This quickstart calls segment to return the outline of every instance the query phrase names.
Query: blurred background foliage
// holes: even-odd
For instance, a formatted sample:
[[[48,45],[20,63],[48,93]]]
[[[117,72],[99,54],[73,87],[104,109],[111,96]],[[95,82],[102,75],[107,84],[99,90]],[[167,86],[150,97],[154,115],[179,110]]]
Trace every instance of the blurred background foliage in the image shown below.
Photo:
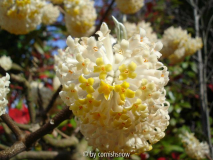
[[[170,81],[166,87],[167,95],[167,99],[171,104],[169,109],[170,123],[166,131],[166,136],[159,142],[153,145],[153,150],[147,153],[132,156],[132,159],[169,160],[175,160],[179,159],[190,160],[184,151],[183,145],[178,136],[183,131],[189,131],[194,132],[197,138],[202,141],[208,141],[202,131],[200,97],[199,92],[198,61],[196,53],[195,55],[188,57],[182,62],[172,66],[166,58],[161,61],[168,66]],[[65,41],[68,35],[64,23],[63,15],[61,14],[57,22],[50,26],[41,25],[35,30],[25,35],[14,35],[0,29],[0,56],[6,55],[11,57],[14,64],[19,65],[10,70],[9,73],[21,74],[25,76],[27,80],[31,81],[35,80],[44,82],[45,86],[53,90],[53,78],[55,77],[54,66],[54,60],[53,55],[57,53],[57,49],[66,47]],[[147,2],[145,6],[137,13],[132,15],[127,15],[127,20],[136,23],[141,20],[145,20],[151,23],[154,31],[158,34],[158,38],[161,38],[164,30],[171,26],[180,26],[185,29],[194,37],[195,35],[195,27],[193,8],[187,0],[155,0]],[[83,141],[83,136],[79,133],[75,120],[73,118],[60,124],[57,129],[60,132],[54,132],[50,135],[60,140],[63,136],[62,132],[67,135],[75,134],[78,139],[83,142],[75,146],[62,148],[46,143],[44,139],[39,141],[33,149],[37,151],[43,150],[52,151],[56,150],[61,151],[65,150],[70,151],[74,149],[79,153],[85,149],[85,141]],[[22,87],[14,81],[11,84],[11,90],[9,102],[9,107],[8,111],[10,115],[17,123],[29,124],[29,115],[25,100],[22,95]],[[211,27],[207,43],[207,49],[209,53],[207,71],[207,86],[208,104],[210,115],[213,115],[213,87],[212,60],[213,28]],[[211,1],[204,0],[204,1],[199,0],[199,7],[202,13],[201,18],[202,23],[201,28],[201,36],[203,36],[202,30],[206,30],[206,27],[213,13],[213,7]],[[111,1],[103,0],[101,6],[99,4],[101,0],[95,0],[95,3],[98,16],[96,23],[98,25],[109,5]],[[114,4],[105,19],[112,31],[114,26],[111,16],[112,14],[121,21],[123,16]],[[2,125],[0,125],[0,143],[10,146],[13,141],[8,139],[7,133]],[[213,142],[213,119],[210,117],[212,144]],[[126,158],[113,158],[117,160],[121,160]],[[57,109],[60,109],[64,106],[57,106]],[[36,114],[39,118],[39,111]],[[55,115],[54,111],[50,116]],[[37,110],[40,108],[36,106]],[[79,157],[75,159],[81,159]],[[79,150],[79,145],[81,146]]]

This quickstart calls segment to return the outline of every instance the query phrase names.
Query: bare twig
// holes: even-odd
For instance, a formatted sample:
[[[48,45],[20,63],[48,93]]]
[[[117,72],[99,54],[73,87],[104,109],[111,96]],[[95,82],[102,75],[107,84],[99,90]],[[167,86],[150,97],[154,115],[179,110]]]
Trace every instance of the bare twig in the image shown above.
[[[73,146],[77,144],[78,144],[78,139],[76,137],[72,136],[68,138],[58,140],[58,139],[51,138],[49,135],[45,135],[43,138],[46,142],[46,143],[56,147],[66,148],[67,147]]]
[[[210,150],[211,157],[213,157],[213,150],[211,142],[211,136],[210,127],[209,114],[208,105],[206,83],[206,68],[205,63],[207,63],[206,60],[207,55],[205,51],[204,56],[204,65],[203,63],[203,59],[201,50],[199,50],[198,53],[198,65],[199,73],[200,91],[201,108],[202,116],[202,124],[204,133],[208,141],[209,146]],[[196,36],[199,37],[199,33],[200,29],[199,25],[200,15],[198,15],[197,4],[192,0],[189,1],[194,4],[191,6],[193,6],[194,12],[195,24]],[[196,6],[195,8],[194,6],[195,4]]]
[[[17,160],[30,159],[42,159],[40,160],[47,159],[55,160],[62,159],[72,159],[72,154],[68,152],[64,152],[52,151],[32,151],[26,152],[26,151],[19,154],[15,157],[10,160],[15,160],[19,159]]]
[[[29,148],[39,139],[47,134],[52,132],[53,129],[57,127],[60,123],[67,119],[72,115],[72,111],[70,111],[68,106],[61,111],[49,122],[44,125],[40,128],[34,132],[30,133],[32,134],[27,135],[21,140],[17,142],[9,148],[5,150],[1,151],[0,152],[0,158],[1,160],[5,160],[13,157],[19,153],[24,151]]]
[[[98,26],[97,25],[95,32],[91,35],[95,35],[96,32],[100,29],[101,25],[104,21],[112,7],[115,1],[116,0],[112,0],[106,11],[102,17]]]
[[[30,85],[27,80],[23,77],[12,74],[11,75],[11,79],[17,81],[17,82],[22,84],[23,85],[24,85],[25,92],[26,102],[28,106],[30,117],[32,123],[35,123],[35,110],[33,106],[32,99],[31,91],[30,86]]]
[[[23,134],[21,130],[19,128],[13,121],[9,116],[8,114],[3,114],[1,117],[2,119],[12,131],[15,135],[17,139],[18,140],[22,140],[23,136]]]
[[[207,154],[205,154],[205,155],[208,160],[212,160],[212,158]]]
[[[1,144],[0,145],[0,150],[4,150],[10,147],[7,146],[2,144]]]
[[[15,142],[15,138],[13,137],[12,132],[8,126],[4,123],[1,123],[2,126],[6,134],[7,141],[8,140],[11,142]]]
[[[66,138],[70,138],[71,137],[67,135],[57,128],[55,128],[55,131],[59,133],[62,137]]]
[[[62,87],[62,86],[61,84],[55,93],[54,93],[49,103],[44,112],[44,115],[46,115],[52,107],[58,96],[60,91],[61,91]]]
[[[19,141],[15,143],[10,147],[2,151],[0,151],[0,158],[1,160],[5,160],[11,158],[19,153],[24,151],[26,150],[26,146],[25,145],[22,141]]]

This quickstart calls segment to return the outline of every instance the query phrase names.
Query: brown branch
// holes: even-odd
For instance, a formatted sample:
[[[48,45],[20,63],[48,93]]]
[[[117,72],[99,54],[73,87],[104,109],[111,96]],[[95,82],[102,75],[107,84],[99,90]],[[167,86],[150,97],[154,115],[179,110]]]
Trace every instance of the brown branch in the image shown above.
[[[70,108],[67,106],[54,117],[51,121],[51,123],[49,122],[44,125],[40,128],[34,132],[30,134],[25,136],[22,140],[17,142],[9,148],[5,150],[1,151],[0,152],[0,159],[3,160],[8,159],[13,157],[19,153],[25,151],[25,150],[30,148],[36,141],[47,134],[52,132],[53,129],[57,127],[60,123],[67,119],[69,119],[72,114],[72,111],[68,109]]]
[[[15,142],[15,140],[12,134],[12,132],[8,126],[4,123],[1,123],[4,130],[5,131],[7,140],[9,140],[11,142]]]
[[[67,135],[57,128],[55,128],[55,131],[59,133],[62,137],[66,138],[70,138],[71,137]]]
[[[28,81],[23,77],[12,74],[11,75],[11,80],[13,80],[17,81],[17,82],[22,84],[24,87],[25,92],[26,102],[28,106],[30,117],[32,123],[35,123],[35,110],[33,106],[32,97],[30,85]]]
[[[10,147],[7,146],[2,144],[1,144],[0,145],[0,150],[4,150]]]
[[[27,136],[26,139],[26,143],[25,143],[27,148],[28,148],[40,138],[49,133],[52,132],[53,129],[57,127],[60,123],[69,118],[70,118],[70,117],[72,113],[69,109],[69,107],[67,106],[52,119],[51,120],[51,124],[50,121],[41,127],[41,128]]]
[[[28,152],[23,152],[19,154],[15,157],[11,159],[11,160],[15,159],[13,160],[18,159],[22,160],[25,159],[50,159],[54,160],[63,159],[72,159],[72,154],[68,152],[64,152],[52,151],[30,151]]]
[[[53,95],[49,103],[44,112],[45,117],[46,115],[52,107],[58,96],[60,91],[62,90],[62,86],[61,84]]]
[[[51,145],[55,147],[65,148],[68,147],[73,146],[77,144],[78,144],[79,141],[78,140],[75,136],[72,136],[68,138],[58,140],[58,139],[51,138],[49,135],[45,135],[43,138],[46,142],[46,143]]]
[[[208,160],[212,160],[213,159],[209,156],[211,155],[206,154],[205,155]]]
[[[100,28],[102,24],[107,16],[113,5],[115,1],[116,0],[112,0],[106,11],[102,17],[98,26],[97,25],[95,32],[91,35],[95,35],[95,34]]]
[[[23,136],[23,134],[21,130],[19,128],[9,116],[8,114],[3,114],[1,117],[2,119],[7,125],[15,135],[17,139],[18,140],[22,140]]]
[[[0,158],[1,160],[5,160],[11,158],[19,153],[24,151],[26,150],[26,146],[25,145],[22,141],[17,141],[19,142],[14,143],[11,147],[6,149],[2,151],[0,151]]]
[[[20,129],[30,131],[30,130],[33,126],[33,123],[32,125],[28,124],[22,124],[15,122],[14,122]]]

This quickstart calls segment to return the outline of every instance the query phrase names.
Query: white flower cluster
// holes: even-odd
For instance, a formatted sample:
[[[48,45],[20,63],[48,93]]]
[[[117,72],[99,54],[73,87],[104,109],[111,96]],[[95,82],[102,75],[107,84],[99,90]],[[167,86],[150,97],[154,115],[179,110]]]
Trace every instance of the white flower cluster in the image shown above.
[[[6,71],[10,70],[12,67],[12,62],[11,58],[6,56],[2,56],[1,58],[0,56],[0,66]]]
[[[200,160],[201,159],[205,159],[207,154],[208,156],[209,154],[209,147],[207,143],[206,142],[202,142],[200,143],[198,139],[194,136],[194,133],[185,132],[184,134],[180,135],[180,139],[181,138],[183,143],[184,143],[185,150],[188,156],[194,159]]]
[[[75,37],[87,36],[91,34],[94,30],[94,27],[95,21],[97,17],[96,11],[94,7],[94,1],[88,0],[66,0],[64,1],[65,15],[65,21],[67,29],[70,34]]]
[[[26,34],[31,31],[33,30],[41,23],[42,9],[45,4],[45,0],[1,0],[0,3],[0,25],[2,29],[6,30],[11,33],[16,34]]]
[[[45,25],[53,24],[55,21],[56,23],[56,21],[60,14],[60,12],[57,6],[55,6],[51,3],[49,3],[45,5],[42,10],[42,23],[47,24]]]
[[[0,78],[0,117],[3,113],[4,115],[6,111],[6,108],[8,101],[6,98],[6,96],[9,92],[10,91],[8,87],[9,87],[10,81],[9,82],[10,77],[9,74],[6,74],[6,76]]]
[[[108,27],[104,22],[97,33],[99,36],[98,41],[93,37],[84,37],[80,39],[72,39],[71,35],[67,39],[67,47],[65,51],[59,49],[59,55],[55,56],[55,67],[56,73],[63,86],[63,90],[59,93],[62,99],[71,109],[77,118],[82,133],[93,147],[103,151],[128,152],[135,153],[139,153],[151,150],[153,144],[157,142],[165,136],[164,132],[169,123],[168,109],[169,105],[165,98],[166,92],[164,87],[169,81],[167,67],[157,60],[161,57],[162,42],[152,43],[147,39],[145,30],[140,29],[140,34],[136,34],[128,40],[123,39],[113,46],[112,45]]]
[[[185,29],[184,31],[181,27],[177,28],[174,28],[173,26],[164,31],[164,36],[163,34],[162,41],[164,46],[161,52],[162,53],[162,57],[167,58],[169,59],[172,64],[175,64],[179,62],[183,61],[186,56],[192,55],[198,50],[202,48],[203,44],[201,38],[195,37],[197,38],[192,38],[190,34],[189,35]]]
[[[143,28],[146,32],[146,37],[152,42],[157,42],[158,40],[157,36],[155,32],[153,32],[153,30],[151,26],[151,23],[143,21],[139,22],[137,25],[134,23],[125,22],[124,25],[127,31],[127,35],[129,39],[131,37],[135,34],[139,34],[140,30],[140,28]]]
[[[139,11],[144,5],[144,0],[116,0],[117,6],[120,11],[125,14],[133,14]]]

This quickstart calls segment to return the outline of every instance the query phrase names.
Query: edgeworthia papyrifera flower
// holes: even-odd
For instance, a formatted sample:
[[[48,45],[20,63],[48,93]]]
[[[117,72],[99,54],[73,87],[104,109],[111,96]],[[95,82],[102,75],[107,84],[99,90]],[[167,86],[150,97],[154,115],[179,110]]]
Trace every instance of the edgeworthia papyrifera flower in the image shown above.
[[[6,56],[2,56],[1,58],[0,56],[0,66],[6,71],[10,70],[12,67],[12,62],[11,58]]]
[[[188,156],[194,159],[200,160],[201,159],[205,159],[207,154],[208,156],[209,154],[209,147],[207,143],[205,142],[199,142],[199,141],[194,135],[194,133],[185,132],[184,134],[180,135],[180,137],[184,145],[185,150]]]
[[[45,1],[41,0],[1,0],[0,3],[0,27],[5,30],[6,30],[11,33],[16,34],[26,34],[31,31],[35,29],[41,23],[42,9],[45,4]]]
[[[151,26],[151,23],[143,21],[140,22],[136,25],[135,23],[125,22],[124,25],[127,31],[127,35],[129,39],[131,37],[135,34],[139,34],[140,32],[140,28],[143,28],[146,32],[146,37],[152,42],[156,42],[158,41],[157,34],[153,32],[153,30]]]
[[[164,87],[169,81],[167,67],[157,60],[161,56],[162,42],[153,43],[147,38],[145,30],[141,29],[140,34],[136,34],[127,41],[125,27],[114,19],[116,23],[117,37],[118,42],[114,45],[111,44],[110,31],[106,23],[102,24],[100,29],[97,33],[99,36],[98,41],[93,37],[74,39],[70,36],[67,39],[67,47],[65,51],[59,49],[59,55],[55,55],[55,66],[56,72],[63,86],[63,90],[60,92],[60,96],[73,112],[77,118],[81,131],[91,145],[101,151],[112,151],[138,153],[148,151],[152,149],[152,144],[156,143],[165,136],[164,132],[169,123],[169,118],[168,111],[169,103],[165,101],[166,92]]]
[[[120,11],[125,14],[133,14],[139,11],[144,5],[144,0],[116,0],[117,6]]]
[[[47,24],[45,25],[53,24],[55,21],[56,23],[56,21],[60,14],[60,12],[57,6],[55,6],[51,3],[49,3],[45,5],[42,10],[42,23]]]
[[[72,36],[77,37],[87,36],[91,34],[94,30],[95,29],[94,27],[95,21],[97,17],[96,11],[94,7],[94,1],[88,0],[66,0],[64,1],[65,15],[65,21],[66,27],[68,31]]]
[[[162,38],[163,48],[161,51],[162,55],[162,57],[167,58],[169,59],[172,64],[175,64],[184,60],[186,56],[188,56],[192,55],[198,50],[202,48],[203,44],[201,38],[197,37],[196,38],[192,38],[190,34],[187,33],[187,31],[182,29],[181,27],[175,28],[172,26],[164,31],[164,34]]]
[[[10,81],[9,82],[10,77],[9,74],[6,74],[6,76],[0,78],[0,117],[3,113],[4,115],[6,111],[6,107],[8,103],[8,102],[6,98],[6,97],[9,92],[10,91],[8,87],[9,87]]]

